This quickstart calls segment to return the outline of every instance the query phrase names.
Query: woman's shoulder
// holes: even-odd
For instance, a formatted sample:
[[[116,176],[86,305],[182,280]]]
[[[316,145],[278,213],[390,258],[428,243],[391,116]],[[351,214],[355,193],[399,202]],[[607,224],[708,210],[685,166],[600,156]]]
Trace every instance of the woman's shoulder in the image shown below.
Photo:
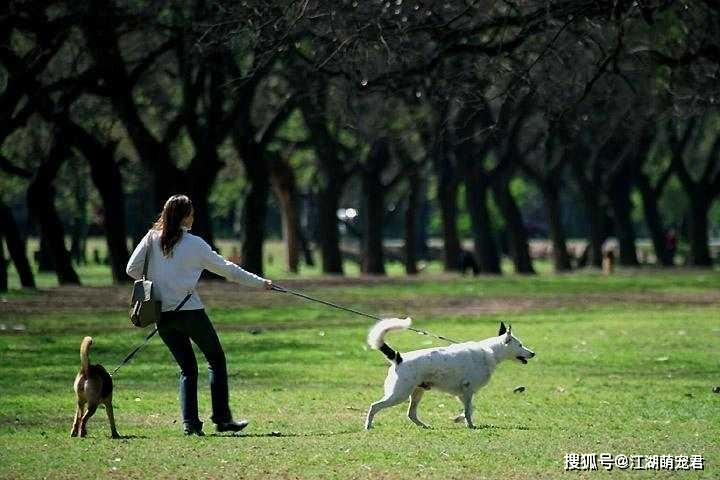
[[[144,238],[148,240],[153,240],[151,241],[159,240],[161,235],[160,231],[153,228],[149,229]]]
[[[194,247],[204,248],[208,245],[202,238],[189,232],[190,231],[184,231],[180,241]]]

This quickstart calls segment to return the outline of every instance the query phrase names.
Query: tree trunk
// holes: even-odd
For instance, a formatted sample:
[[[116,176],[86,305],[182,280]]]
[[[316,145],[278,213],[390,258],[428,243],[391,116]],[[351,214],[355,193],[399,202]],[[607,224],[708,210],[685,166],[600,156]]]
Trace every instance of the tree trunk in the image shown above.
[[[0,232],[0,293],[8,292],[8,274],[7,270],[8,266],[8,262],[5,256],[4,248],[2,242],[2,235]]]
[[[282,221],[282,228],[285,250],[286,270],[292,273],[298,273],[301,246],[300,237],[298,207],[298,199],[295,176],[288,161],[278,156],[272,159],[270,172],[271,176],[272,187],[280,205]]]
[[[220,168],[217,163],[209,162],[204,169],[204,173],[200,174],[193,174],[198,168],[192,168],[188,170],[186,174],[188,178],[189,188],[187,192],[193,204],[194,218],[192,233],[200,237],[208,243],[213,250],[219,250],[215,244],[212,229],[211,218],[212,214],[211,207],[209,200],[210,193]],[[226,279],[222,276],[206,270],[202,274],[201,278],[206,280],[223,281]],[[189,180],[194,178],[194,182]],[[259,257],[262,258],[262,252]]]
[[[364,168],[362,178],[362,260],[361,269],[364,274],[379,275],[385,275],[382,234],[384,214],[384,186],[382,182],[382,172],[389,161],[389,145],[386,138],[382,138],[374,142]]]
[[[184,172],[182,183],[187,184],[187,192],[194,204],[194,215],[193,232],[205,240],[212,248],[216,250],[211,219],[212,213],[209,197],[218,175],[224,164],[219,160],[216,146],[212,144],[201,145],[202,150],[199,158],[194,158],[189,168]]]
[[[319,193],[318,218],[319,240],[321,250],[322,268],[323,273],[330,274],[343,274],[342,256],[340,249],[340,238],[338,226],[337,212],[341,194],[341,187],[335,183],[329,181],[329,184],[321,189]]]
[[[553,253],[554,271],[559,272],[570,271],[572,268],[567,249],[565,230],[562,223],[561,206],[558,186],[553,180],[547,180],[541,184],[541,191],[545,201],[551,240],[553,245]]]
[[[689,213],[688,224],[690,249],[689,256],[687,263],[692,266],[703,267],[712,267],[712,260],[708,244],[708,214],[713,200],[707,195],[701,193],[690,196],[691,204],[691,210]]]
[[[457,271],[459,267],[461,250],[457,225],[458,208],[457,207],[457,183],[453,182],[449,183],[445,183],[441,181],[438,193],[441,210],[444,259],[444,269],[446,272],[453,271]]]
[[[461,250],[457,226],[458,209],[457,204],[458,183],[456,173],[447,152],[439,145],[434,150],[434,164],[438,187],[438,199],[441,212],[444,260],[444,268],[445,272],[459,271]]]
[[[114,283],[127,283],[130,279],[125,270],[129,257],[127,245],[127,236],[123,185],[123,181],[119,166],[114,160],[111,150],[103,149],[102,156],[86,155],[86,159],[90,166],[90,171],[92,180],[101,197],[103,208],[103,224],[106,242],[108,247],[108,254]]]
[[[418,208],[419,204],[421,183],[420,176],[416,168],[413,168],[408,175],[408,191],[407,204],[405,212],[404,231],[404,261],[406,274],[415,276],[418,272],[417,263],[417,255],[418,247],[417,242],[418,234],[417,230]]]
[[[4,236],[6,246],[11,259],[19,276],[21,286],[25,288],[35,288],[35,282],[33,273],[27,257],[25,242],[21,235],[16,222],[9,207],[0,200],[0,235]]]
[[[66,247],[64,229],[54,205],[55,193],[53,182],[60,166],[69,153],[69,146],[63,137],[61,140],[61,131],[54,132],[55,139],[48,156],[39,167],[27,190],[27,199],[30,215],[39,225],[41,240],[44,241],[55,269],[59,284],[80,284],[79,277],[73,268],[70,255]]]
[[[585,262],[581,262],[581,266],[590,265],[598,268],[602,268],[603,252],[603,245],[606,239],[604,221],[606,214],[601,203],[600,194],[596,189],[592,182],[586,179],[582,170],[582,166],[577,159],[571,159],[570,163],[572,171],[579,189],[585,211],[586,211],[588,222],[588,244],[583,257],[587,259]]]
[[[40,238],[37,252],[34,253],[34,260],[36,261],[38,270],[40,272],[46,273],[55,271],[55,266],[52,257],[50,253],[50,248],[47,239],[40,235]]]
[[[510,254],[513,260],[516,273],[527,274],[535,274],[530,255],[527,231],[526,231],[520,210],[511,193],[509,187],[509,178],[505,175],[499,175],[493,182],[492,186],[496,201],[506,223],[506,227],[509,237]]]
[[[617,236],[619,247],[619,261],[620,265],[634,267],[639,266],[636,250],[636,237],[631,215],[632,213],[632,203],[630,197],[630,192],[632,185],[632,177],[629,168],[623,168],[620,172],[616,173],[610,183],[608,193],[613,212],[616,236]]]
[[[73,284],[80,284],[79,278],[72,266],[71,258],[65,244],[65,236],[64,229],[54,205],[55,191],[53,186],[42,177],[37,177],[29,187],[27,194],[28,206],[32,216],[39,225],[41,237],[45,240],[60,285]]]
[[[588,263],[593,266],[598,268],[602,268],[603,252],[603,246],[606,239],[604,224],[604,219],[605,213],[600,211],[601,207],[597,198],[597,195],[593,194],[594,200],[587,204],[587,210],[593,210],[588,212],[589,226],[589,258]],[[589,206],[594,204],[594,207]]]
[[[241,250],[243,268],[260,276],[263,276],[263,248],[268,197],[270,190],[269,172],[267,166],[259,154],[250,158],[242,157],[246,170],[247,178],[250,184],[250,190],[245,200],[243,211],[243,240]]]
[[[73,158],[71,165],[76,174],[72,181],[73,195],[76,210],[76,214],[73,219],[71,230],[71,246],[70,251],[72,260],[78,265],[82,265],[87,263],[87,255],[86,248],[88,232],[88,191],[87,178],[84,172],[80,168],[80,158]]]
[[[299,214],[298,225],[298,237],[305,264],[309,267],[315,267],[315,262],[311,248],[309,239],[310,222],[308,221],[308,217],[312,208],[307,195],[303,195],[298,197],[298,204],[302,204],[302,209],[298,209]],[[303,216],[299,216],[301,212]]]
[[[501,264],[496,242],[492,232],[492,226],[487,203],[489,184],[479,166],[475,165],[470,167],[465,175],[465,187],[467,208],[470,216],[474,245],[474,252],[480,272],[490,274],[501,274]]]
[[[673,253],[668,250],[665,237],[666,233],[659,213],[658,204],[659,199],[657,191],[651,186],[649,178],[645,174],[641,173],[638,177],[637,185],[640,192],[643,204],[643,211],[646,224],[651,237],[658,264],[666,267],[670,267],[674,265]]]

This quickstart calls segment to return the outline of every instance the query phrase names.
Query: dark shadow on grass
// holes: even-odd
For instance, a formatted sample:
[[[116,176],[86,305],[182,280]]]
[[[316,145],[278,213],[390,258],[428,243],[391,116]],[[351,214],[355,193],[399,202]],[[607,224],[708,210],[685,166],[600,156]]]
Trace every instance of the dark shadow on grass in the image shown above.
[[[114,439],[117,440],[125,440],[142,439],[146,439],[150,438],[144,435],[121,435],[118,437]]]
[[[526,426],[520,425],[514,425],[504,426],[506,425],[501,426],[489,424],[484,424],[480,425],[475,425],[475,429],[481,430],[484,429],[490,429],[513,430],[520,430],[527,431],[532,429]]]
[[[239,433],[235,434],[217,433],[207,434],[206,437],[227,438],[288,438],[311,437],[329,437],[350,434],[362,431],[359,429],[357,430],[348,430],[333,432],[319,432],[297,433],[270,432],[266,433]]]

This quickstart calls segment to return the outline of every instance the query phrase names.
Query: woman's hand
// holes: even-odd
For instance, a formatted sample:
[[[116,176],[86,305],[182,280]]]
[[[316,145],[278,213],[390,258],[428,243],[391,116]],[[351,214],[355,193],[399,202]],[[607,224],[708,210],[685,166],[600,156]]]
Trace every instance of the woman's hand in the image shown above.
[[[264,286],[266,290],[272,290],[273,288],[273,284],[272,280],[265,280],[264,282]]]

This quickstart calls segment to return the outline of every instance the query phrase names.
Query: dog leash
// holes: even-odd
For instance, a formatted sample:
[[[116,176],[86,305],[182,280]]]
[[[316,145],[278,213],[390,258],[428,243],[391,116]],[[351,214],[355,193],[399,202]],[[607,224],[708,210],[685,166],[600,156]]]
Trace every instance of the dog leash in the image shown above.
[[[130,361],[149,341],[157,332],[157,327],[154,327],[150,333],[146,336],[143,342],[132,350],[120,363],[110,374],[112,376],[123,366],[130,362]]]
[[[157,332],[157,326],[155,326],[149,334],[145,338],[143,342],[136,347],[129,353],[125,357],[120,363],[110,374],[112,376],[123,366],[130,362],[130,361],[140,350],[146,346],[149,341]],[[189,292],[186,296],[174,310],[176,312],[180,310],[190,298],[193,292]]]
[[[338,309],[342,310],[379,321],[383,320],[383,318],[339,305],[323,300],[295,291],[273,284],[272,290],[293,295]],[[423,329],[417,329],[413,327],[408,327],[407,329],[421,335],[429,336],[452,344],[461,342],[454,340],[444,336],[438,335]]]
[[[342,310],[379,321],[383,320],[383,318],[329,302],[295,291],[273,284],[272,290],[293,295],[338,309]],[[131,360],[140,350],[146,346],[149,341],[157,332],[157,327],[154,327],[152,331],[145,337],[144,341],[133,349],[110,374],[112,376],[122,367],[131,361]],[[409,327],[407,329],[421,335],[429,336],[452,344],[461,342],[444,336],[435,334],[426,330]],[[187,301],[190,297],[189,293],[182,302],[176,307],[175,311],[179,310]]]

